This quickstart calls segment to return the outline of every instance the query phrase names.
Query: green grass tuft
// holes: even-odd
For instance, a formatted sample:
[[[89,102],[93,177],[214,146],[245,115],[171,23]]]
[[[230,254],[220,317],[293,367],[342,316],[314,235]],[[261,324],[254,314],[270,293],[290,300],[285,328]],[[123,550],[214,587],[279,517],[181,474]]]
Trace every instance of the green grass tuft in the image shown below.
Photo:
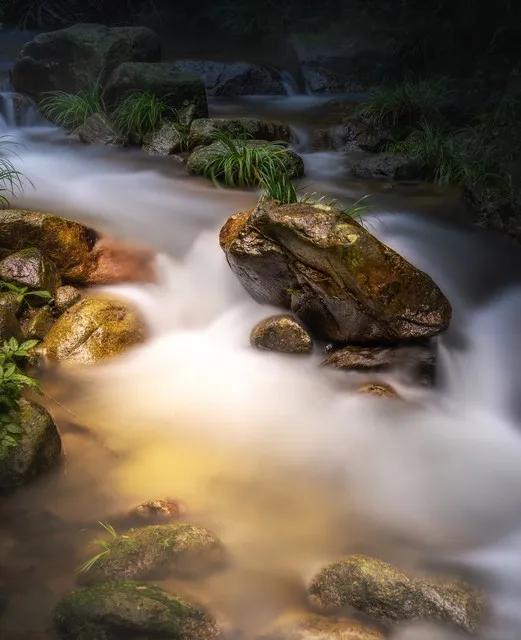
[[[9,206],[9,196],[14,196],[23,191],[23,174],[18,170],[9,156],[13,154],[12,148],[14,143],[8,136],[0,136],[0,207],[4,207]]]
[[[89,117],[95,113],[103,111],[103,107],[99,88],[97,85],[76,94],[59,91],[47,92],[39,105],[41,111],[50,121],[71,131],[84,124]]]
[[[126,136],[133,137],[142,138],[149,133],[153,133],[160,128],[165,120],[172,118],[174,111],[166,102],[150,92],[137,92],[129,95],[117,106],[112,115],[114,123],[121,133]]]

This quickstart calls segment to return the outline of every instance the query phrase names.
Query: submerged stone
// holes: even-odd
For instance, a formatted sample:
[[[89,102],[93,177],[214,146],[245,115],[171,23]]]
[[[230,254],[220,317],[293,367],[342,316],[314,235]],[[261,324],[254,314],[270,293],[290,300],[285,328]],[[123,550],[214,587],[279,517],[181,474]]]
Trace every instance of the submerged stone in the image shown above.
[[[306,330],[290,315],[282,314],[267,318],[258,323],[253,329],[250,336],[250,341],[253,346],[259,349],[289,353],[309,353],[312,349],[312,339]]]
[[[446,329],[451,318],[451,307],[444,295],[428,275],[416,268],[372,235],[358,222],[334,207],[309,203],[282,205],[264,201],[253,212],[236,214],[230,218],[221,231],[220,240],[231,268],[246,289],[258,302],[290,308],[297,318],[307,326],[315,337],[336,342],[374,343],[393,342],[430,337]]]
[[[4,455],[0,457],[0,492],[7,493],[22,485],[56,465],[60,458],[61,450],[61,441],[56,426],[49,413],[41,405],[21,399],[20,404],[20,423],[22,432],[16,445],[7,449]]]
[[[85,298],[68,309],[56,322],[47,335],[42,345],[43,352],[49,359],[85,364],[91,364],[120,354],[129,348],[143,341],[145,336],[144,326],[137,314],[127,305],[119,301],[102,298]]]
[[[207,529],[186,523],[154,525],[136,529],[132,529],[124,534],[118,535],[109,541],[110,550],[98,560],[90,570],[80,575],[83,583],[95,583],[110,580],[122,580],[164,576],[172,573],[181,576],[190,577],[210,572],[221,566],[224,561],[224,547],[217,537]]]
[[[395,567],[378,559],[360,555],[353,555],[325,567],[314,577],[309,587],[310,600],[317,606],[325,610],[336,609],[348,605],[360,611],[370,618],[383,623],[396,623],[414,620],[437,621],[447,623],[471,633],[476,632],[484,618],[484,603],[482,595],[468,584],[458,581],[448,582],[411,577]]]
[[[81,589],[74,591],[62,599],[54,610],[54,623],[59,636],[65,640],[118,640],[129,637],[144,640],[150,638],[161,640],[211,640],[219,636],[219,630],[214,620],[202,609],[179,596],[171,595],[159,587],[146,585],[134,582],[108,582],[102,584]]]

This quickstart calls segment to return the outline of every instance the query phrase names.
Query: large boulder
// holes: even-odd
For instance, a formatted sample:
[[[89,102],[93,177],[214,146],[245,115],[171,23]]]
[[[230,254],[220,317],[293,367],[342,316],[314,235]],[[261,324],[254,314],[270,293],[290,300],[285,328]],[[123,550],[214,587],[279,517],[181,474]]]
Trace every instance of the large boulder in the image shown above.
[[[0,211],[0,247],[15,251],[23,249],[29,246],[38,248],[50,259],[54,262],[63,278],[73,282],[83,282],[91,268],[91,252],[98,235],[92,230],[78,223],[47,213],[9,209]]]
[[[187,523],[153,525],[128,531],[124,534],[113,537],[108,541],[108,552],[101,556],[88,571],[82,573],[81,578],[84,583],[95,583],[113,580],[123,580],[165,576],[171,573],[185,577],[192,577],[210,572],[221,566],[224,560],[224,547],[215,535],[206,529]]]
[[[0,279],[22,287],[26,287],[33,291],[46,291],[53,297],[56,291],[61,284],[61,279],[57,269],[54,263],[44,255],[40,249],[35,247],[20,250],[9,255],[0,261]]]
[[[236,214],[229,219],[221,231],[220,241],[231,268],[246,289],[258,302],[290,308],[316,337],[337,342],[391,342],[429,337],[447,329],[451,315],[450,304],[431,278],[411,264],[368,232],[360,223],[334,207],[310,203],[284,205],[263,201],[253,211]]]
[[[40,405],[24,400],[20,400],[20,423],[22,431],[17,444],[7,449],[4,454],[0,454],[0,492],[5,493],[13,490],[56,465],[60,458],[61,450],[61,441],[56,426],[48,412]]]
[[[119,301],[103,298],[85,298],[76,303],[60,316],[47,335],[42,345],[42,349],[46,356],[52,360],[66,361],[75,363],[90,364],[118,355],[144,340],[145,332],[143,324],[137,313],[127,305]]]
[[[476,632],[484,618],[484,601],[481,593],[469,585],[460,581],[442,581],[412,577],[389,564],[377,559],[361,555],[353,555],[325,567],[313,579],[309,587],[310,598],[315,605],[324,610],[334,610],[348,605],[360,611],[370,618],[383,623],[397,623],[415,620],[423,620],[444,622],[472,633]]]
[[[279,71],[273,68],[244,62],[225,62],[201,60],[178,60],[175,64],[180,71],[199,76],[203,79],[208,95],[213,96],[266,95],[284,95],[286,91]]]
[[[96,24],[78,24],[64,29],[40,34],[24,46],[12,70],[12,81],[16,90],[30,95],[38,99],[46,92],[60,90],[75,93],[89,88],[96,84],[103,85],[111,71],[123,62],[130,61],[155,62],[160,59],[160,40],[154,32],[144,27],[117,27],[111,28]]]
[[[190,155],[187,161],[187,167],[190,172],[200,175],[204,175],[206,168],[212,157],[226,150],[226,148],[221,141],[216,141],[209,145],[196,148]],[[290,178],[298,178],[304,176],[304,163],[300,156],[290,149],[283,149],[281,156],[282,163],[285,167]],[[236,144],[252,147],[268,143],[267,141],[259,140],[239,140]]]
[[[253,118],[242,117],[240,118],[206,118],[196,119],[192,122],[190,130],[190,142],[193,147],[201,145],[209,145],[215,141],[215,136],[220,133],[224,132],[238,138],[245,137],[252,139],[272,141],[290,141],[290,129],[286,124],[275,121],[262,120]]]
[[[305,328],[290,315],[286,314],[282,314],[267,318],[258,323],[253,329],[250,336],[250,341],[253,346],[259,349],[264,350],[288,353],[310,353],[312,350],[312,341],[311,337]]]
[[[138,92],[150,92],[167,103],[171,107],[177,109],[183,109],[193,104],[195,117],[206,117],[208,113],[207,99],[204,84],[198,76],[182,73],[172,63],[137,63],[127,62],[118,66],[111,75],[106,84],[103,96],[106,106],[112,108],[117,106],[127,95]]]
[[[420,168],[417,162],[402,155],[382,152],[358,160],[351,166],[351,173],[356,177],[367,179],[406,180],[418,178],[420,174]]]
[[[282,616],[261,636],[260,640],[384,640],[384,635],[377,630],[353,620],[345,618],[327,617],[314,614],[304,614],[294,613]]]
[[[213,619],[199,607],[178,596],[171,595],[158,587],[131,582],[109,582],[103,584],[76,590],[61,600],[54,611],[54,623],[60,638],[67,640],[119,640],[124,637],[141,638],[154,638],[158,640],[211,640],[219,636],[219,631]]]

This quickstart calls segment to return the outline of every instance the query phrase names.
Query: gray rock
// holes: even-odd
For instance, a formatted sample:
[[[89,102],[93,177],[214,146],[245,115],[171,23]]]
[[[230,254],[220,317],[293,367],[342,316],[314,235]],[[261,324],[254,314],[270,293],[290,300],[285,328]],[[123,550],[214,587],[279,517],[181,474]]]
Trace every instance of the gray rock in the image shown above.
[[[81,293],[77,288],[70,285],[65,285],[57,288],[54,297],[54,307],[59,314],[63,313],[81,299]]]
[[[61,441],[56,426],[48,412],[42,406],[21,399],[20,404],[20,415],[23,432],[17,445],[8,449],[6,455],[0,458],[0,492],[8,493],[56,465],[60,459],[61,449]]]
[[[186,150],[187,140],[183,138],[178,129],[172,124],[166,123],[157,131],[146,135],[143,140],[143,150],[152,155],[166,156],[173,155]]]
[[[412,577],[389,564],[377,559],[360,555],[353,555],[325,567],[313,579],[309,587],[309,593],[313,604],[324,610],[336,609],[348,605],[360,611],[371,619],[384,623],[398,623],[415,620],[439,621],[458,627],[469,633],[475,633],[483,621],[485,606],[482,594],[471,586],[460,581],[442,581]]]
[[[312,349],[312,339],[308,332],[290,315],[282,314],[267,318],[258,323],[253,329],[250,336],[250,341],[253,346],[259,349],[273,351],[288,353],[309,353]]]
[[[60,637],[64,640],[118,640],[129,637],[144,640],[150,638],[161,640],[212,640],[219,636],[219,630],[212,618],[199,607],[190,603],[182,597],[171,595],[158,587],[132,582],[110,582],[77,590],[62,599],[54,610],[54,623]]]
[[[81,142],[88,144],[114,145],[123,143],[121,136],[116,129],[108,116],[102,113],[95,113],[88,118],[83,125],[82,125],[75,131]]]
[[[198,76],[180,72],[174,64],[168,63],[135,63],[127,62],[118,66],[107,81],[103,95],[105,104],[109,108],[113,108],[131,93],[148,91],[165,101],[168,105],[176,109],[182,109],[190,105],[194,105],[194,117],[207,117],[208,109],[205,88],[203,82]]]
[[[203,79],[208,95],[213,96],[266,95],[284,95],[285,91],[280,72],[274,68],[243,62],[224,62],[201,60],[177,60],[176,65],[179,70],[185,73],[195,74]]]
[[[407,157],[396,154],[382,152],[375,155],[365,157],[354,163],[351,168],[351,173],[356,177],[368,179],[407,180],[418,178],[420,173],[418,163]]]
[[[215,135],[223,131],[238,138],[243,137],[250,139],[273,141],[290,141],[290,131],[288,126],[280,122],[263,120],[251,118],[203,118],[194,120],[191,125],[190,132],[190,142],[193,147],[201,145],[203,146],[212,144],[215,140]]]
[[[0,279],[36,291],[46,291],[52,296],[55,294],[56,290],[61,284],[61,279],[58,271],[54,263],[45,256],[40,249],[34,247],[21,250],[11,254],[0,261]]]
[[[40,34],[24,46],[12,70],[12,81],[16,90],[30,95],[38,100],[46,92],[60,90],[75,93],[89,88],[96,84],[103,85],[112,70],[125,61],[153,62],[160,59],[160,42],[158,36],[146,27],[117,27],[111,28],[96,24],[78,24],[64,29]]]
[[[345,618],[329,617],[313,614],[299,614],[295,613],[282,616],[258,640],[384,640],[384,635],[377,630],[359,622]]]

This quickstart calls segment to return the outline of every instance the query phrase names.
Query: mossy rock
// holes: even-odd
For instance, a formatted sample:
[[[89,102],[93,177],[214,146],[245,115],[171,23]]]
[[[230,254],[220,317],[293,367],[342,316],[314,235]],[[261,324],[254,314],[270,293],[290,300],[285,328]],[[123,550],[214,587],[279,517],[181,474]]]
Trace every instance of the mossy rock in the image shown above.
[[[329,617],[314,614],[302,613],[294,613],[281,616],[261,637],[260,640],[384,640],[384,635],[379,631],[359,622],[345,618]]]
[[[13,293],[0,293],[0,343],[13,337],[18,340],[22,339],[23,336],[20,324],[16,314],[17,314],[20,303],[18,302],[17,295]]]
[[[143,140],[143,150],[151,155],[166,156],[172,155],[184,151],[184,142],[183,138],[176,127],[171,123],[165,123],[159,130],[146,135]]]
[[[36,248],[27,248],[11,254],[0,261],[0,279],[31,290],[38,291],[47,291],[52,297],[57,289],[61,284],[61,279],[55,264],[44,255],[40,249]]]
[[[310,353],[312,349],[312,341],[311,337],[304,327],[299,323],[291,315],[283,314],[279,314],[265,319],[258,323],[253,329],[250,336],[250,341],[253,346],[259,349],[287,353]]]
[[[49,305],[35,309],[29,309],[22,319],[22,329],[25,339],[36,339],[40,341],[44,339],[52,327],[55,321],[53,314]]]
[[[98,235],[92,230],[80,224],[51,214],[17,209],[0,210],[0,247],[16,251],[30,247],[35,247],[41,250],[45,256],[55,264],[63,279],[72,282],[84,282],[91,268],[91,252]]]
[[[216,135],[223,132],[239,138],[244,137],[251,139],[273,141],[290,141],[290,131],[288,126],[280,122],[243,117],[241,118],[204,118],[196,119],[192,122],[190,130],[190,142],[192,147],[208,145],[212,144],[215,140]]]
[[[483,620],[485,607],[483,597],[475,588],[460,581],[446,581],[430,580],[412,577],[395,567],[378,559],[361,555],[353,555],[327,566],[316,575],[310,584],[309,593],[313,604],[325,610],[334,610],[348,605],[360,611],[370,618],[383,623],[398,623],[414,620],[421,620],[443,622],[471,633],[476,632]]]
[[[54,624],[59,635],[64,640],[123,640],[124,638],[168,640],[211,640],[219,636],[219,630],[211,616],[196,605],[190,603],[182,597],[172,595],[157,587],[130,582],[110,582],[77,590],[63,598],[54,611]]]
[[[36,403],[20,400],[20,422],[23,430],[17,445],[8,449],[4,456],[0,458],[0,492],[8,493],[56,465],[60,459],[61,449],[61,441],[56,426],[49,413],[42,407]]]
[[[203,176],[211,159],[215,154],[224,150],[224,144],[218,140],[209,145],[196,148],[190,155],[187,161],[187,167],[190,172]],[[288,149],[284,149],[281,158],[284,166],[287,171],[290,178],[298,178],[304,176],[304,164],[302,158],[292,150]],[[238,140],[238,144],[245,144],[246,146],[253,147],[266,144],[268,141],[260,140],[250,140],[244,141]]]
[[[89,584],[112,580],[138,579],[163,576],[171,573],[188,577],[213,571],[224,563],[224,547],[217,537],[207,529],[186,523],[155,525],[134,529],[110,539],[110,550],[98,560],[90,570],[81,574],[82,583]]]
[[[431,337],[446,329],[452,316],[450,304],[433,280],[371,234],[358,222],[335,207],[306,202],[285,205],[263,200],[254,211],[233,215],[221,230],[220,241],[230,266],[245,288],[258,302],[289,308],[316,338],[345,343],[387,343]]]
[[[114,300],[102,298],[86,298],[79,301],[60,316],[47,335],[42,345],[43,352],[49,359],[85,364],[91,364],[120,354],[129,348],[143,341],[145,336],[144,326],[137,313],[124,303]]]

